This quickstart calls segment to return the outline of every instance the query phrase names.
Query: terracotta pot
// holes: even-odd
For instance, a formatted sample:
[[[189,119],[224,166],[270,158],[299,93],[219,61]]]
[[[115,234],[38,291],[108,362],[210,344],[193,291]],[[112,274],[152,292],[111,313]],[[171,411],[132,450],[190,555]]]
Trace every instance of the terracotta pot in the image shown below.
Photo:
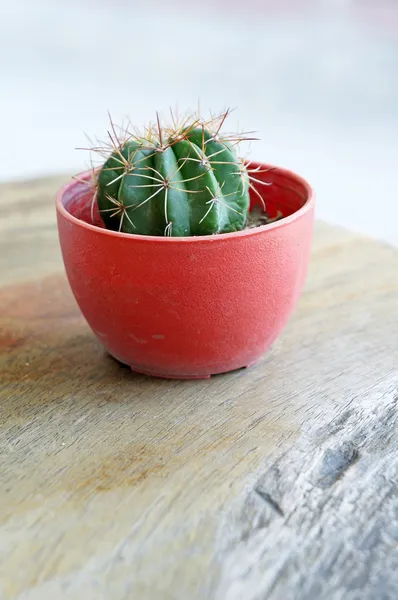
[[[309,184],[300,177],[284,169],[278,168],[269,172],[259,174],[257,178],[272,182],[271,187],[257,186],[271,216],[280,210],[285,218],[274,223],[235,233],[198,237],[174,238],[132,235],[105,230],[97,213],[92,219],[90,208],[93,194],[90,173],[81,174],[80,181],[72,180],[60,190],[57,196],[57,211],[59,235],[67,277],[80,309],[93,331],[111,355],[137,372],[169,378],[201,378],[251,365],[272,345],[286,324],[297,302],[306,276],[310,255],[314,215],[314,198]],[[257,195],[252,193],[252,207],[259,202]],[[261,166],[251,162],[252,167]]]

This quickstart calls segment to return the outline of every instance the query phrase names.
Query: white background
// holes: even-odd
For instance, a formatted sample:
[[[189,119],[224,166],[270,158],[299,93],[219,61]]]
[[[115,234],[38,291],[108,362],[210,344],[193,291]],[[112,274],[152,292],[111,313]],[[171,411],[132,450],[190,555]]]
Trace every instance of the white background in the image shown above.
[[[165,111],[177,103],[181,109],[195,107],[200,97],[202,107],[218,111],[228,106],[237,107],[229,125],[257,130],[262,141],[253,143],[250,157],[297,170],[314,184],[318,198],[317,217],[398,244],[398,4],[392,0],[295,0],[216,0],[160,2],[112,0],[0,0],[0,125],[1,141],[0,180],[6,181],[72,170],[82,171],[88,163],[88,154],[74,149],[87,144],[83,133],[105,137],[108,108],[117,123],[127,114],[137,125],[153,118],[155,110]]]

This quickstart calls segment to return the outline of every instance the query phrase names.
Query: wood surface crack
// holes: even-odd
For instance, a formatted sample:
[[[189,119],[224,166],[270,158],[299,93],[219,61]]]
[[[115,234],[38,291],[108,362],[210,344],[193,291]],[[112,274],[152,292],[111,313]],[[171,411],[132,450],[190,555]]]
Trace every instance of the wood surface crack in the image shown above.
[[[359,457],[359,450],[350,442],[348,441],[334,448],[327,448],[323,454],[320,465],[316,467],[312,481],[313,485],[323,488],[329,487],[338,481],[342,477],[349,467],[356,463]]]
[[[274,510],[279,516],[284,517],[284,513],[278,502],[273,498],[272,498],[270,494],[264,491],[259,487],[255,487],[254,490],[256,494]]]

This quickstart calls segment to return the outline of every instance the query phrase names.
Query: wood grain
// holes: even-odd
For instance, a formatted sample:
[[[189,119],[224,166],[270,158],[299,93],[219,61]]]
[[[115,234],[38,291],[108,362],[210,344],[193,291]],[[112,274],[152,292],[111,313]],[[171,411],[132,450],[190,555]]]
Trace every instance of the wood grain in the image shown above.
[[[65,280],[58,244],[53,203],[55,191],[65,177],[0,186],[1,348],[0,598],[26,600],[46,599],[183,600],[395,599],[398,586],[398,451],[397,428],[398,368],[397,328],[398,252],[393,248],[320,223],[317,227],[309,279],[294,317],[272,351],[254,368],[198,382],[159,381],[135,375],[105,355],[82,318]]]

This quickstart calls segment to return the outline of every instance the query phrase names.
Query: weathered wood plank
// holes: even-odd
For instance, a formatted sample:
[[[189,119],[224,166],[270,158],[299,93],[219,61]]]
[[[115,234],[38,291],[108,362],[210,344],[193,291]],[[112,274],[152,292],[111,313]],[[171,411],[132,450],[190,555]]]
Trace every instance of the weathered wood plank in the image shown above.
[[[253,482],[234,511],[226,517],[221,533],[222,552],[221,556],[222,572],[217,597],[224,600],[291,599],[303,598],[310,600],[336,599],[353,600],[393,599],[397,597],[398,585],[398,376],[390,381],[375,382],[366,393],[348,399],[344,407],[325,407],[321,423],[312,424],[298,440],[266,469],[265,473]]]
[[[42,599],[185,600],[234,599],[391,598],[397,582],[396,433],[398,252],[391,247],[318,223],[309,279],[296,313],[272,351],[255,368],[198,382],[167,382],[133,375],[105,355],[80,315],[63,273],[56,231],[53,197],[60,178],[0,187],[0,265],[2,284],[0,291],[1,368],[0,411],[0,599]]]

